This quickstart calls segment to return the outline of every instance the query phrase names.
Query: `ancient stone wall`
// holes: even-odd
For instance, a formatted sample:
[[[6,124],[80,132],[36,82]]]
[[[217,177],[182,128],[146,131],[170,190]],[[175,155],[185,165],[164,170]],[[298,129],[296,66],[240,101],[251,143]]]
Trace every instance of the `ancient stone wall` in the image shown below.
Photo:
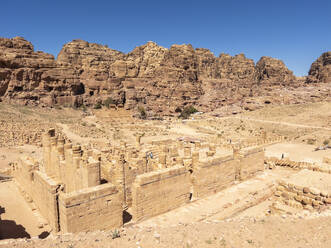
[[[122,202],[121,195],[114,185],[108,183],[66,194],[65,192],[59,195],[59,204],[60,224],[62,232],[76,232],[97,230],[115,228],[122,226]]]
[[[42,215],[48,220],[50,225],[54,230],[58,231],[60,228],[58,221],[58,214],[57,201],[58,193],[60,185],[55,181],[48,177],[44,174],[38,171],[34,171],[34,178],[33,183],[30,187],[32,188],[32,192],[31,196],[34,201],[38,207]]]
[[[132,199],[133,218],[138,221],[169,211],[187,203],[190,201],[190,176],[188,171],[183,166],[173,166],[175,167],[163,169],[159,171],[152,172],[137,176],[137,177],[133,185],[132,194],[133,201]]]
[[[239,151],[240,167],[238,179],[243,180],[245,180],[249,178],[254,176],[257,172],[265,170],[264,169],[264,154],[263,147],[259,146],[260,147],[251,147],[242,149]]]
[[[234,160],[233,155],[223,157],[214,159],[214,160],[206,162],[200,162],[193,164],[192,182],[193,186],[193,196],[196,198],[201,198],[213,194],[222,190],[223,189],[228,187],[234,183],[236,175],[237,169],[239,166],[239,160]]]
[[[33,201],[43,216],[46,218],[50,225],[55,231],[59,231],[58,215],[57,202],[57,197],[60,185],[55,181],[47,176],[36,169],[36,165],[33,161],[26,158],[21,158],[18,162],[13,169],[13,174],[18,184],[20,185],[21,189],[25,191],[31,201]]]

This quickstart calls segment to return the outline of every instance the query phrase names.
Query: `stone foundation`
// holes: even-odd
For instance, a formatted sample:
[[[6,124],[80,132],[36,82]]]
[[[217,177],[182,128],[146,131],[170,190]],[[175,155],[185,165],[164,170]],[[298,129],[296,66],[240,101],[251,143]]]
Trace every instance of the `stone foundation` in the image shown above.
[[[313,208],[318,209],[322,206],[331,204],[331,175],[326,173],[307,171],[309,170],[303,170],[290,178],[286,181],[280,181],[276,189],[275,196],[279,198],[283,203],[292,207],[298,208],[311,209]]]

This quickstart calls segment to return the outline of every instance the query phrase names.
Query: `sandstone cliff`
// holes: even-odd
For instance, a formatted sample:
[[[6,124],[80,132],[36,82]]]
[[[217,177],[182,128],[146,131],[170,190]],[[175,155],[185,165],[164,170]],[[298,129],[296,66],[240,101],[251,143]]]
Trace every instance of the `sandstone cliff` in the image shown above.
[[[259,83],[261,84],[265,83],[272,84],[286,85],[288,84],[295,83],[296,79],[292,71],[289,70],[282,61],[274,58],[264,56],[257,62],[256,67],[257,75]]]
[[[262,57],[255,66],[253,60],[247,58],[242,54],[234,56],[223,54],[217,57],[207,49],[199,48],[195,49],[190,45],[173,45],[168,49],[151,42],[135,48],[132,52],[125,54],[102,45],[91,43],[81,40],[74,40],[64,45],[56,60],[52,55],[41,52],[35,52],[32,44],[20,37],[9,39],[0,37],[0,99],[7,102],[25,104],[43,104],[47,106],[58,104],[78,106],[82,104],[93,106],[97,102],[102,102],[109,98],[116,105],[123,106],[127,109],[133,109],[140,105],[144,106],[146,110],[154,114],[163,115],[173,111],[178,107],[182,108],[186,105],[194,105],[204,112],[223,106],[236,104],[242,102],[245,97],[261,96],[272,87],[290,87],[300,83],[282,61],[268,57]],[[330,75],[330,52],[322,55],[311,67],[309,81],[327,81]]]
[[[331,81],[331,51],[323,53],[313,64],[312,64],[307,78],[307,82],[310,83],[319,83],[317,82],[330,83]]]

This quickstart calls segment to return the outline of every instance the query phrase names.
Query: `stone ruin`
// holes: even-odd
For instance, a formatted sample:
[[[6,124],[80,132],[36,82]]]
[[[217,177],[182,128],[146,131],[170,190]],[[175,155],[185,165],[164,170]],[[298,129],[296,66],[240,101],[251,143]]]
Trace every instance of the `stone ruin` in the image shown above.
[[[133,222],[138,222],[169,211],[195,200],[214,194],[239,182],[248,179],[265,170],[265,161],[264,146],[283,141],[282,137],[269,138],[264,134],[261,139],[253,143],[237,144],[232,145],[190,140],[183,141],[173,140],[154,141],[150,144],[141,145],[138,135],[136,146],[130,145],[123,142],[118,146],[109,146],[100,151],[75,145],[56,134],[54,129],[50,129],[43,137],[43,163],[39,164],[30,158],[23,157],[12,167],[12,173],[20,188],[24,190],[27,200],[34,203],[53,231],[65,233],[117,228],[121,227],[127,220],[123,217],[130,214]]]
[[[277,167],[283,167],[293,170],[299,170],[299,172],[294,174],[288,178],[283,179],[278,181],[274,193],[274,200],[275,200],[270,209],[271,213],[284,213],[290,211],[285,207],[289,207],[294,209],[319,210],[325,208],[331,204],[331,158],[328,156],[323,157],[321,162],[294,161],[282,154],[282,157],[272,156],[267,156],[265,160],[266,168],[269,169],[273,169]]]
[[[54,231],[73,232],[106,228],[117,227],[122,225],[122,207],[120,194],[117,188],[113,185],[109,183],[105,184],[101,184],[100,171],[100,153],[92,150],[82,150],[80,146],[75,146],[61,138],[55,136],[55,130],[51,129],[49,132],[43,135],[43,152],[44,160],[43,164],[39,165],[30,158],[20,158],[19,162],[13,167],[13,174],[17,182],[26,193],[30,197]]]

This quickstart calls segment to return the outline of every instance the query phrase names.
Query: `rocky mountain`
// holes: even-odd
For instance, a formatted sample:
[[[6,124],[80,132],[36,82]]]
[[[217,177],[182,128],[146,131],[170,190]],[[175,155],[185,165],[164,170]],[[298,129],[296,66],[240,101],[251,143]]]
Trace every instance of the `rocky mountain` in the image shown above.
[[[42,104],[48,106],[57,104],[78,106],[83,104],[92,106],[111,98],[110,102],[128,109],[134,109],[142,105],[149,113],[162,115],[174,112],[177,107],[182,108],[186,105],[194,105],[204,112],[215,108],[238,103],[246,97],[261,96],[272,87],[291,87],[297,84],[302,84],[285,65],[281,60],[263,56],[256,65],[253,60],[247,58],[242,54],[234,56],[223,54],[217,57],[207,49],[201,48],[194,49],[191,45],[173,45],[168,49],[151,42],[135,48],[132,52],[125,54],[102,45],[91,43],[81,40],[74,40],[64,45],[56,59],[50,54],[35,51],[31,43],[20,37],[10,39],[6,38],[0,38],[0,99],[6,102],[24,104]],[[308,77],[309,82],[319,81],[324,82],[330,80],[330,70],[331,52],[324,54],[313,64]]]
[[[323,53],[313,64],[312,64],[307,78],[307,82],[310,83],[315,83],[319,82],[330,83],[331,81],[331,51]]]
[[[288,69],[283,62],[283,61],[273,58],[265,56],[263,56],[257,63],[256,65],[257,77],[259,84],[267,84],[271,85],[273,84],[284,85],[292,84],[296,82],[296,78],[293,74],[293,72]]]

